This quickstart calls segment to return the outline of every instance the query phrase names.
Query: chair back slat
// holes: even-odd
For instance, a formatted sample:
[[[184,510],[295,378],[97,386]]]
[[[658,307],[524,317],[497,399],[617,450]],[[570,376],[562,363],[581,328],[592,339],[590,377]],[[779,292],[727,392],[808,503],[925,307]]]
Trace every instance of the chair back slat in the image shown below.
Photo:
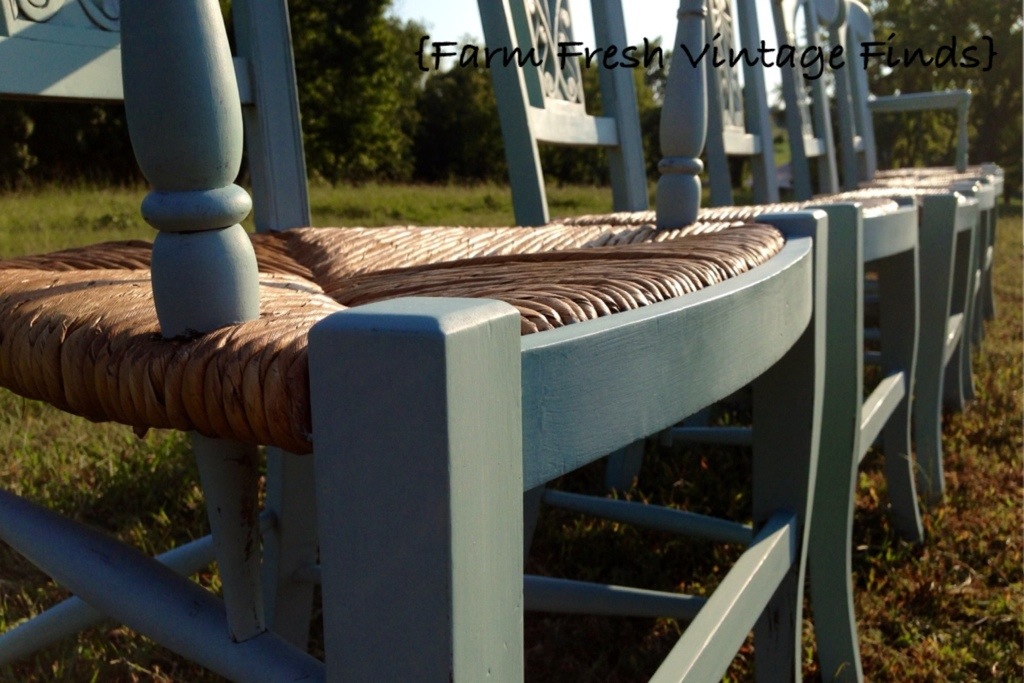
[[[285,0],[259,3],[258,9],[253,7],[253,0],[234,0],[232,10],[238,54],[235,59],[246,135],[246,148],[253,188],[255,222],[257,231],[278,231],[312,224],[308,195],[308,188],[289,19]],[[246,90],[238,76],[240,64],[249,66],[245,73],[252,73],[254,81],[274,86]]]

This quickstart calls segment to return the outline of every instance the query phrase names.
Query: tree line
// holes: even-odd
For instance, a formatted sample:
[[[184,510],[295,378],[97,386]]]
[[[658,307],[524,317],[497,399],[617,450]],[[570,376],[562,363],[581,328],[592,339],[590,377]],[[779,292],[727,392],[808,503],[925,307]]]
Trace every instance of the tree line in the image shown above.
[[[507,168],[490,75],[486,69],[460,68],[422,73],[414,56],[426,29],[415,22],[404,22],[389,14],[390,0],[289,0],[307,166],[311,177],[328,182],[506,182]],[[971,160],[999,162],[1008,172],[1008,191],[1019,192],[1021,169],[1021,6],[1009,0],[980,3],[952,3],[945,0],[875,1],[877,35],[897,30],[903,43],[928,47],[949,40],[951,26],[962,45],[988,35],[999,52],[990,71],[917,67],[892,71],[874,67],[868,72],[877,93],[926,91],[949,87],[967,87],[973,91],[970,120]],[[96,183],[130,183],[139,178],[128,140],[122,107],[113,105],[61,105],[24,101],[0,101],[0,189],[75,179]],[[949,113],[927,113],[890,119],[876,130],[880,154],[889,165],[950,163],[955,130]],[[601,183],[607,180],[601,151],[545,146],[542,150],[546,178],[557,183]],[[664,71],[635,69],[635,76],[649,175],[656,178],[659,97]],[[600,111],[596,69],[583,70],[589,110]]]

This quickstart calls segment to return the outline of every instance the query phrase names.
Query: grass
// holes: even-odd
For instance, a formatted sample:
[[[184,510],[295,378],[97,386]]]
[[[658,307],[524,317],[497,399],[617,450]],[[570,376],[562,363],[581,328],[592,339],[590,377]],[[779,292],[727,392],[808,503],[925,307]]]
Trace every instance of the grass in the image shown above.
[[[58,191],[46,188],[11,194],[0,194],[0,258],[48,251],[109,240],[134,239],[152,239],[155,233],[139,216],[139,204],[146,191],[142,188],[72,187]],[[514,224],[509,187],[485,184],[459,187],[367,184],[360,186],[336,186],[315,183],[309,191],[314,226],[444,225],[501,226]],[[549,203],[553,215],[568,215],[611,211],[610,193],[605,187],[550,187]],[[250,216],[244,223],[251,230],[253,222]]]
[[[856,603],[866,674],[871,681],[1020,681],[1024,676],[1024,572],[1022,568],[1022,324],[1021,211],[1018,203],[1000,217],[996,267],[998,318],[986,325],[986,339],[974,362],[977,398],[966,412],[944,418],[948,497],[945,505],[926,512],[927,541],[919,547],[900,541],[889,525],[881,463],[870,458],[861,474],[854,531]],[[92,424],[0,391],[0,485],[113,533],[152,554],[206,533],[193,462],[180,434],[153,431],[141,439],[122,426]],[[710,589],[739,550],[550,511],[544,511],[529,563],[531,571],[698,592]],[[537,681],[646,681],[681,629],[674,621],[526,615],[528,676]],[[0,257],[106,240],[153,236],[136,216],[142,189],[41,190],[0,197]],[[358,188],[313,187],[314,223],[321,225],[377,225],[391,223],[503,225],[512,221],[508,189],[495,186],[468,188],[395,187],[371,185]],[[0,671],[0,681],[219,681],[125,628],[108,623]],[[750,458],[739,449],[708,449],[649,459],[639,484],[623,496],[743,517],[749,514],[749,498],[741,493]],[[11,550],[0,544],[0,629],[5,629],[65,595]],[[607,211],[608,192],[599,188],[552,188],[555,214]],[[591,466],[560,482],[564,489],[594,491],[603,471]],[[728,674],[728,680],[749,680],[752,655],[748,645]],[[805,672],[810,680],[820,679],[809,650]],[[216,576],[211,570],[197,580],[216,589]]]

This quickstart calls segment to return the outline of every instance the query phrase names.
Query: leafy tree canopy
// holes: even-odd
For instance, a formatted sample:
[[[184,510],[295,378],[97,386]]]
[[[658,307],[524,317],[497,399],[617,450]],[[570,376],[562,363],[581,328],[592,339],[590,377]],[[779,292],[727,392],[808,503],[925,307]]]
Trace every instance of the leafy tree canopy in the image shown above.
[[[893,33],[892,45],[902,54],[904,48],[922,48],[925,56],[933,56],[941,45],[951,46],[955,38],[958,54],[971,45],[979,46],[975,55],[984,61],[977,67],[923,65],[919,62],[911,66],[886,69],[876,62],[871,65],[869,76],[874,94],[906,93],[960,88],[972,91],[969,120],[970,140],[970,159],[975,162],[992,161],[1000,164],[1007,172],[1007,194],[1021,192],[1022,113],[1022,30],[1024,26],[1020,3],[1015,0],[992,0],[984,2],[961,2],[954,0],[872,0],[871,7],[875,21],[875,40],[884,41]],[[898,166],[950,164],[955,137],[955,125],[952,112],[888,115],[876,124],[877,145],[883,161]],[[985,71],[989,44],[987,37],[996,52],[989,71]]]

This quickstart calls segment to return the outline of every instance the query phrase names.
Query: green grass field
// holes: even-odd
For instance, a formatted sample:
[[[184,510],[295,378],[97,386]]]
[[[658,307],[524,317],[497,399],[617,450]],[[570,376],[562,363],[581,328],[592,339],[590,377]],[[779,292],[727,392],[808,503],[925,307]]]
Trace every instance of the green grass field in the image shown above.
[[[899,541],[889,525],[881,463],[870,458],[861,474],[854,531],[856,599],[866,674],[871,681],[1024,681],[1024,572],[1022,568],[1022,303],[1021,209],[1019,203],[1002,212],[996,256],[997,319],[986,325],[986,338],[974,362],[977,398],[965,413],[947,416],[944,425],[948,495],[946,504],[926,513],[928,540],[919,547]],[[150,554],[205,534],[205,522],[192,459],[180,434],[152,431],[142,439],[119,425],[95,425],[0,391],[0,485],[120,536]],[[738,550],[554,512],[544,512],[529,563],[531,571],[698,592],[712,586]],[[532,681],[646,681],[681,629],[672,621],[527,615],[527,674]],[[0,258],[111,239],[150,238],[153,232],[136,217],[143,190],[79,188],[0,195]],[[504,225],[513,221],[508,188],[494,186],[467,188],[369,185],[358,188],[313,187],[311,201],[316,225],[446,224],[451,225]],[[124,627],[107,624],[0,671],[0,681],[219,681]],[[749,459],[741,450],[711,449],[649,457],[638,485],[623,496],[742,516],[749,514],[749,498],[739,495]],[[0,544],[0,630],[6,629],[65,595],[9,549]],[[608,191],[601,188],[551,188],[554,214],[608,211]],[[602,471],[593,466],[562,480],[561,487],[594,491]],[[729,674],[729,680],[749,680],[751,652],[746,648]],[[806,672],[810,681],[820,679],[808,650]],[[217,588],[213,571],[197,577],[201,583]]]

